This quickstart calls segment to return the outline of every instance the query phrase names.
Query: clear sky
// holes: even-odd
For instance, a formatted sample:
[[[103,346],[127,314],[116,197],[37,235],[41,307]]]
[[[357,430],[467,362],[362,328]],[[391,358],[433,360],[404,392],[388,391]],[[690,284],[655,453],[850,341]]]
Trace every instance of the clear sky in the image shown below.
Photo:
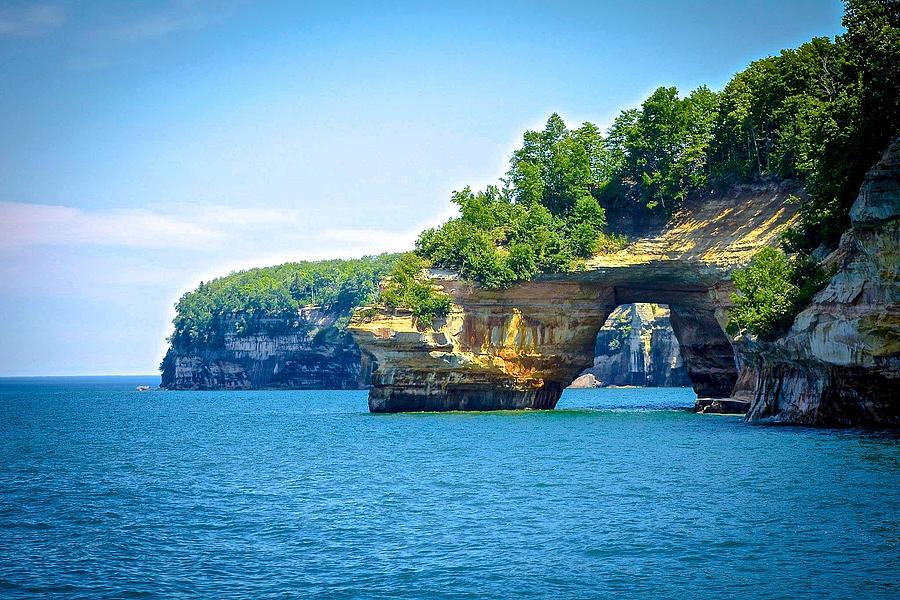
[[[410,248],[417,232],[450,216],[450,190],[489,183],[505,171],[507,157],[525,129],[538,127],[556,110],[573,126],[587,119],[605,127],[620,110],[638,105],[658,85],[674,85],[684,92],[704,83],[717,90],[750,61],[818,36],[839,34],[842,5],[836,0],[716,0],[441,2],[158,1],[24,2],[0,0],[0,295],[0,375],[153,374],[163,354],[176,299],[200,281],[239,268],[326,257],[345,257]]]

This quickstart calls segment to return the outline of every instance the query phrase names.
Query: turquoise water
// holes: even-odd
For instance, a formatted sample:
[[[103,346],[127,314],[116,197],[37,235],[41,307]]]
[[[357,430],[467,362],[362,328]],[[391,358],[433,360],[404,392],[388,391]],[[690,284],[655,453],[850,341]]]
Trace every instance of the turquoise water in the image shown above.
[[[0,596],[199,598],[200,597],[469,598],[487,597],[814,598],[897,598],[900,593],[900,445],[896,434],[747,425],[736,417],[694,415],[680,408],[692,405],[694,395],[686,389],[569,390],[556,411],[466,414],[368,415],[365,392],[135,392],[132,379],[62,380],[0,381]]]

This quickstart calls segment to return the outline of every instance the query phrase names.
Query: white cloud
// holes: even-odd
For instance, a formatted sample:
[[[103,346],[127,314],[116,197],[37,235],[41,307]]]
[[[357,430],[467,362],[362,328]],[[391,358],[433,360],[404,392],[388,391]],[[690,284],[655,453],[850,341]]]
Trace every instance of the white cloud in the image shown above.
[[[440,225],[448,219],[458,215],[458,207],[450,204],[447,209],[425,224],[405,231],[390,231],[382,229],[349,228],[327,229],[322,231],[318,237],[324,241],[337,242],[348,248],[365,249],[360,253],[369,254],[374,254],[412,249],[417,238],[422,230]],[[354,254],[359,255],[360,251]]]
[[[374,249],[369,253],[376,253],[398,248],[412,248],[418,232],[396,232],[374,229],[329,229],[321,232],[319,236],[322,240],[342,243],[349,246],[361,246]]]
[[[202,29],[228,19],[234,14],[236,6],[234,2],[207,2],[200,0],[176,0],[164,8],[152,14],[128,20],[124,20],[106,32],[114,38],[129,42],[138,42],[166,36],[179,31]]]
[[[48,4],[36,4],[14,7],[0,7],[0,36],[25,37],[43,35],[61,26],[66,20],[65,11],[59,6]]]
[[[213,251],[233,255],[238,250],[252,250],[252,255],[286,253],[306,259],[355,256],[411,249],[420,230],[437,225],[458,213],[454,204],[428,223],[401,231],[380,229],[338,228],[310,230],[303,211],[295,209],[242,208],[216,205],[192,206],[153,211],[144,209],[109,209],[89,211],[69,206],[0,202],[0,249],[12,249],[39,246],[69,246],[159,249],[192,249]]]
[[[0,202],[0,248],[8,248],[49,245],[84,245],[152,248],[157,247],[177,247],[188,248],[202,246],[216,241],[221,238],[222,232],[210,227],[201,220],[185,220],[173,215],[168,215],[141,209],[119,209],[90,212],[71,207],[7,202]]]

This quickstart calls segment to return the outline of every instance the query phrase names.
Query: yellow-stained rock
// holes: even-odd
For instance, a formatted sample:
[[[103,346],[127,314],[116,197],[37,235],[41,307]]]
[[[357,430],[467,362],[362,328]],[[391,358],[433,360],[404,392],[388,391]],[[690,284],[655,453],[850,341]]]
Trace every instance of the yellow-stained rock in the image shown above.
[[[370,309],[356,311],[349,329],[363,351],[373,356],[377,364],[368,404],[373,412],[553,408],[564,388],[593,361],[596,334],[616,305],[638,302],[664,303],[670,305],[672,326],[680,342],[684,363],[699,396],[727,397],[737,378],[734,350],[723,329],[732,291],[729,275],[734,266],[745,264],[760,246],[774,243],[778,235],[796,219],[796,205],[786,201],[796,190],[788,186],[744,187],[726,196],[707,199],[681,211],[661,233],[636,240],[618,253],[591,258],[582,272],[542,276],[504,290],[484,290],[459,279],[452,271],[432,270],[431,279],[452,297],[453,306],[446,318],[423,326],[407,314],[391,314]]]

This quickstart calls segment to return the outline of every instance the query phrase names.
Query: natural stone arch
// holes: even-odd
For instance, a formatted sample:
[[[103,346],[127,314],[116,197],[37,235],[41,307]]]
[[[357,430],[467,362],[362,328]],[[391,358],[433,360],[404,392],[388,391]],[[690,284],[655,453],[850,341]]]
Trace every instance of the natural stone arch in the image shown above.
[[[723,397],[729,394],[738,376],[733,350],[716,316],[713,301],[715,290],[669,288],[665,290],[615,287],[583,280],[538,280],[501,291],[482,290],[455,279],[445,279],[440,282],[454,299],[454,310],[432,330],[419,331],[408,316],[381,317],[366,323],[358,318],[353,327],[359,344],[376,357],[379,367],[374,375],[369,407],[378,413],[406,410],[487,410],[491,409],[554,408],[562,392],[593,361],[595,336],[618,304],[653,301],[671,306],[674,332],[682,347],[682,357],[698,396]]]
[[[593,361],[596,334],[617,305],[638,302],[651,302],[670,305],[673,326],[693,387],[700,397],[728,397],[737,378],[736,355],[724,330],[731,294],[730,270],[746,262],[760,246],[774,243],[780,232],[794,220],[794,208],[784,200],[796,189],[771,187],[745,190],[731,197],[708,199],[694,210],[685,210],[660,234],[638,240],[617,255],[593,258],[584,271],[538,278],[503,290],[486,290],[459,279],[454,273],[431,271],[432,280],[450,295],[454,303],[447,317],[429,325],[417,324],[410,315],[367,310],[357,312],[349,328],[359,346],[378,361],[368,402],[373,412],[554,408],[564,388]]]

